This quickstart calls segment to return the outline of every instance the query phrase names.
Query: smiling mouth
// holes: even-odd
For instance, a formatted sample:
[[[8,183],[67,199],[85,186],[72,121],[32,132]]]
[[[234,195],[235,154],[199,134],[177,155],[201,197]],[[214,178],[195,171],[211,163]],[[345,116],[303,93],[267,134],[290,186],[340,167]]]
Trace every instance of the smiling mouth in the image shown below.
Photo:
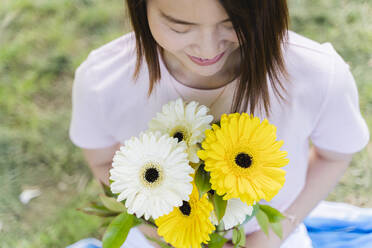
[[[224,52],[220,54],[211,59],[205,59],[194,56],[188,55],[191,60],[199,65],[210,65],[215,63],[221,59],[225,53],[226,52]]]
[[[219,57],[219,56],[223,54],[224,53],[221,53],[219,54],[213,58],[211,59],[206,59],[194,56],[191,57],[193,57],[200,60],[205,61],[212,61]]]

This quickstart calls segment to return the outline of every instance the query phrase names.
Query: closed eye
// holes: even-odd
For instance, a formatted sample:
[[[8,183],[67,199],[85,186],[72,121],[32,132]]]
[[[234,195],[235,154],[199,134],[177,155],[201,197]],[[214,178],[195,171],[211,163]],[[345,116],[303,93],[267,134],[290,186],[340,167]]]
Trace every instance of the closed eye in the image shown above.
[[[179,31],[172,28],[169,28],[174,32],[180,34],[184,34],[189,32],[189,30],[183,31]],[[232,26],[224,26],[225,28],[229,30],[233,30],[235,28]]]
[[[176,33],[183,34],[187,33],[188,32],[190,31],[178,31],[174,29],[170,28],[170,29]]]

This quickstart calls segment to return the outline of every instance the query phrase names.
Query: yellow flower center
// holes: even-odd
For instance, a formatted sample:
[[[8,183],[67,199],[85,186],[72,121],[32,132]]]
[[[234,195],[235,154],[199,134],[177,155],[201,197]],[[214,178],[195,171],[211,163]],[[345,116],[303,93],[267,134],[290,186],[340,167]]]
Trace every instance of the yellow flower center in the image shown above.
[[[251,169],[256,166],[257,162],[259,161],[258,152],[254,149],[253,149],[249,146],[255,147],[255,144],[249,144],[251,145],[244,144],[240,144],[236,147],[232,148],[230,152],[226,153],[232,155],[229,155],[229,157],[230,163],[232,167],[231,168],[235,171],[235,175],[251,175],[252,171]]]
[[[154,187],[159,185],[163,180],[163,171],[161,167],[158,163],[154,162],[148,162],[143,167],[140,174],[141,175],[140,178],[144,186],[149,187]]]
[[[184,140],[187,144],[188,144],[190,137],[190,133],[185,127],[181,126],[176,126],[175,129],[174,127],[170,133],[170,136],[174,137],[172,138],[177,138],[179,143],[180,142]]]
[[[180,208],[179,206],[179,210],[183,213],[182,214],[186,216],[190,216],[191,211],[191,207],[189,202],[185,201],[183,201],[183,204]]]
[[[152,183],[158,179],[159,178],[159,174],[157,170],[154,168],[150,168],[146,170],[145,175],[145,180],[151,183]]]
[[[235,163],[239,166],[243,168],[249,168],[252,164],[252,160],[251,156],[243,152],[244,153],[239,153],[235,158]]]

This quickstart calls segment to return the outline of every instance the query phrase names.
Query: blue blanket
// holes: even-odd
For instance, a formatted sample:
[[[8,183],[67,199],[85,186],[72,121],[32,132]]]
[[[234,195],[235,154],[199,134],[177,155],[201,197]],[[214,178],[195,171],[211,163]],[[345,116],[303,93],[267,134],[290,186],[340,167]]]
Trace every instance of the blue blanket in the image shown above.
[[[318,205],[309,215],[304,221],[306,227],[314,248],[372,248],[372,208],[362,208],[344,203],[321,201]],[[92,238],[87,238],[67,247],[68,248],[101,248],[101,242]]]
[[[304,221],[306,227],[314,248],[322,247],[323,248],[347,248],[351,247],[364,248],[372,248],[372,209],[368,208],[360,208],[349,204],[323,201],[316,207]]]

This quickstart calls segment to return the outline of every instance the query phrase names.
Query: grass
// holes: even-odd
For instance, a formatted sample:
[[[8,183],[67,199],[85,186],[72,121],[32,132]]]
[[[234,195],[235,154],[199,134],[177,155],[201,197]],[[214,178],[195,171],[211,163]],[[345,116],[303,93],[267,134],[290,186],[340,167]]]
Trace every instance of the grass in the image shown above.
[[[71,89],[74,71],[91,50],[127,32],[128,26],[125,15],[123,1],[113,0],[2,0],[0,7],[0,191],[0,222],[2,226],[0,233],[1,247],[64,247],[80,239],[91,236],[101,238],[103,230],[99,229],[100,219],[80,213],[74,209],[85,205],[90,200],[95,199],[100,191],[83,159],[79,150],[70,143],[68,136],[71,106]],[[359,89],[361,110],[370,127],[372,127],[372,85],[369,81],[372,77],[372,17],[367,14],[372,12],[371,4],[361,0],[342,0],[320,1],[290,0],[289,4],[291,16],[291,29],[318,42],[331,42],[335,48],[350,65]],[[372,168],[368,166],[372,153],[372,145],[368,147],[354,157],[352,164],[336,189],[329,195],[328,200],[348,202],[359,206],[372,207],[372,200],[369,196],[372,189]],[[18,198],[23,189],[38,186],[43,194],[26,205],[21,204]]]

